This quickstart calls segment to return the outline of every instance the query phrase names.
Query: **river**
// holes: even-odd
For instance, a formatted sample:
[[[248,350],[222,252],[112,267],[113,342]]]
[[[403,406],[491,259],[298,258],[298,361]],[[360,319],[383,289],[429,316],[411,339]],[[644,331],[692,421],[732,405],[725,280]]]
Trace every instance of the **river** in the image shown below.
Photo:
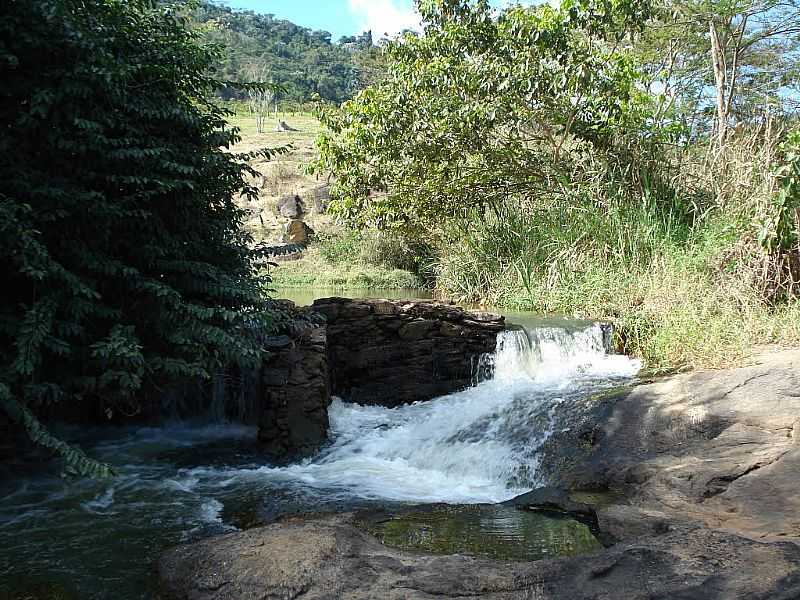
[[[154,597],[153,562],[165,547],[270,521],[283,514],[310,511],[387,507],[434,502],[453,504],[499,503],[540,485],[538,450],[552,432],[553,411],[568,410],[572,398],[631,381],[639,369],[638,361],[609,353],[606,332],[599,324],[515,314],[512,320],[522,326],[501,334],[497,354],[483,359],[492,362],[494,377],[466,390],[423,403],[392,409],[360,406],[335,398],[330,408],[330,443],[315,457],[295,464],[278,465],[267,462],[254,444],[255,429],[235,424],[204,421],[171,423],[158,427],[60,429],[59,434],[81,445],[92,455],[115,465],[120,475],[109,481],[62,480],[52,466],[6,465],[0,485],[0,593],[23,589],[39,594],[43,588],[63,590],[64,598],[97,599],[145,599]],[[478,533],[515,539],[521,517],[494,508],[492,524]],[[551,527],[538,521],[525,528]]]

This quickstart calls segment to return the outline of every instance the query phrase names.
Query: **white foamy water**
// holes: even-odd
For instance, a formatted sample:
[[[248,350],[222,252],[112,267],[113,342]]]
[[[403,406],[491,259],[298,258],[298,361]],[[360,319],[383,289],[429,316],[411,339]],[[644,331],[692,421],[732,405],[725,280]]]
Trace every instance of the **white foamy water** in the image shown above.
[[[493,362],[494,377],[467,390],[426,402],[391,409],[351,404],[335,399],[330,409],[332,445],[318,457],[284,468],[265,467],[229,473],[228,484],[240,478],[269,478],[327,491],[325,495],[425,502],[500,502],[542,484],[538,471],[538,451],[552,433],[553,413],[577,394],[585,393],[601,381],[605,383],[633,377],[641,366],[637,361],[607,353],[606,333],[601,325],[595,323],[581,329],[550,327],[502,332]]]

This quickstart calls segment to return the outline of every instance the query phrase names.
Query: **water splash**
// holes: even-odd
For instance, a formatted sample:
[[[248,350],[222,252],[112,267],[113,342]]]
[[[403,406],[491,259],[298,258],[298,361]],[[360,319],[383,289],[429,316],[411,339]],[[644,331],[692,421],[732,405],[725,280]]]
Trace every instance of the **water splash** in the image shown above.
[[[496,355],[482,358],[483,379],[469,389],[424,403],[392,409],[360,406],[336,400],[330,409],[332,427],[330,445],[314,459],[283,468],[264,466],[262,457],[252,446],[256,428],[238,425],[183,422],[154,427],[91,430],[76,427],[68,437],[85,447],[94,456],[114,463],[119,474],[113,481],[63,480],[54,472],[31,474],[13,483],[0,476],[0,597],[11,578],[33,576],[38,583],[44,577],[77,583],[79,597],[93,600],[117,597],[146,600],[155,596],[149,588],[153,558],[166,546],[232,530],[238,523],[249,523],[254,509],[259,519],[308,510],[337,510],[374,506],[374,501],[489,502],[503,500],[541,484],[539,473],[540,449],[553,432],[555,417],[576,399],[606,386],[617,385],[637,373],[638,362],[608,353],[607,333],[600,324],[539,324],[501,333]],[[217,398],[234,390],[235,382],[217,388]],[[203,393],[196,410],[208,408],[208,395]]]
[[[315,459],[284,468],[258,468],[260,476],[283,479],[325,491],[326,495],[426,502],[499,502],[542,484],[538,474],[539,451],[552,433],[555,411],[574,397],[596,388],[599,382],[615,382],[634,376],[640,365],[636,360],[609,354],[606,325],[590,324],[583,328],[545,327],[509,330],[499,335],[497,352],[491,361],[477,364],[480,369],[490,369],[494,376],[469,389],[433,400],[392,409],[351,404],[336,399],[330,407],[332,445]]]

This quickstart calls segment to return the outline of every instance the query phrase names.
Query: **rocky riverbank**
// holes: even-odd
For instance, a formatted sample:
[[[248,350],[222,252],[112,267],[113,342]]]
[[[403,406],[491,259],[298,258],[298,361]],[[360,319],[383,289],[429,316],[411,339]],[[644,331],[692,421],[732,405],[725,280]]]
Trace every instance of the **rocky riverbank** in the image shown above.
[[[542,461],[552,487],[518,500],[520,510],[569,510],[593,520],[607,548],[584,556],[530,562],[494,560],[461,554],[436,556],[388,548],[356,526],[353,514],[289,518],[261,528],[214,538],[166,552],[158,566],[167,597],[184,599],[299,598],[325,600],[465,598],[557,600],[697,599],[735,600],[800,598],[800,501],[796,492],[800,450],[800,351],[767,354],[749,368],[684,374],[642,384],[630,390],[581,400],[559,416]]]
[[[614,489],[623,494],[632,508],[663,516],[666,521],[696,521],[705,525],[761,540],[800,540],[800,497],[797,493],[797,475],[800,464],[800,351],[765,354],[751,367],[683,374],[635,387],[629,394],[597,400],[593,407],[591,399],[576,413],[557,424],[558,432],[548,443],[547,454],[553,483],[570,490]]]

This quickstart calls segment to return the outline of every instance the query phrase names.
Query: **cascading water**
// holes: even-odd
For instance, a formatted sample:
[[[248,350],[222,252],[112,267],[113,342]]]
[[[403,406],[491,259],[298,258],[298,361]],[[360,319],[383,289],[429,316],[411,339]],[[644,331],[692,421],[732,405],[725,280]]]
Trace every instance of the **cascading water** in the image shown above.
[[[609,353],[607,329],[599,324],[551,323],[506,331],[499,336],[497,353],[476,363],[477,386],[427,402],[392,409],[354,405],[338,399],[330,407],[331,443],[315,458],[284,467],[264,466],[247,441],[254,435],[254,428],[218,425],[198,427],[185,423],[165,427],[81,433],[76,440],[97,457],[115,462],[119,476],[109,482],[88,481],[63,482],[54,473],[0,478],[0,590],[22,577],[69,582],[81,598],[149,598],[151,560],[163,547],[208,534],[231,530],[255,514],[261,519],[302,510],[337,510],[394,502],[474,503],[503,501],[543,483],[538,474],[539,450],[551,434],[555,415],[576,398],[629,380],[639,369],[638,361]]]
[[[265,467],[258,469],[259,476],[283,478],[342,497],[353,496],[408,501],[447,502],[499,502],[542,484],[537,474],[537,452],[552,433],[553,412],[571,398],[635,375],[639,368],[638,361],[608,353],[608,336],[604,325],[592,324],[582,328],[546,327],[508,330],[499,336],[497,353],[492,358],[493,377],[470,389],[430,401],[392,409],[354,405],[336,399],[330,409],[333,444],[313,460],[281,469]]]

